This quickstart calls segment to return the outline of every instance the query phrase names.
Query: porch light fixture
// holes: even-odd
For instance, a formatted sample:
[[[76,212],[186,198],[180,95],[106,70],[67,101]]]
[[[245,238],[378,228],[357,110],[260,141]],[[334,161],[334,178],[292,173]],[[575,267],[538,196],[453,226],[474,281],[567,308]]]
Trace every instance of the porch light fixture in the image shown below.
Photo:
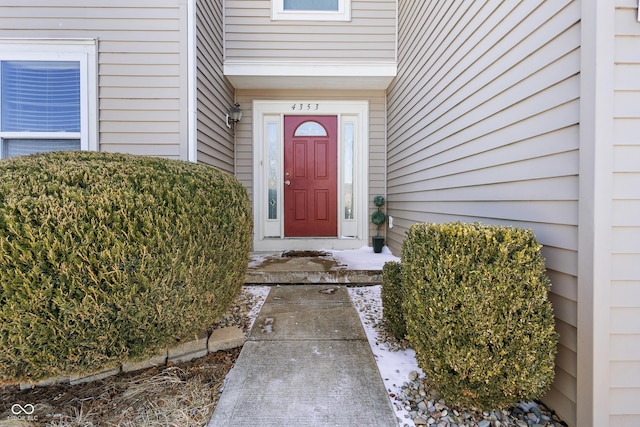
[[[242,116],[242,111],[239,104],[235,102],[235,105],[230,108],[226,116],[226,124],[228,128],[235,130],[235,125],[241,120]]]

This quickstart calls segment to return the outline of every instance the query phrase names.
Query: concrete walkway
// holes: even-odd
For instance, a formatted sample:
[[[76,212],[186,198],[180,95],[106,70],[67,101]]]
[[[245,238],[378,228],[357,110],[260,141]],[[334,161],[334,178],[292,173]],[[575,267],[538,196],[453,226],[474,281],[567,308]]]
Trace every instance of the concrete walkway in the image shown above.
[[[344,285],[317,285],[279,286],[272,288],[254,324],[253,329],[236,362],[208,427],[229,427],[342,426],[395,427],[398,423],[356,311]]]

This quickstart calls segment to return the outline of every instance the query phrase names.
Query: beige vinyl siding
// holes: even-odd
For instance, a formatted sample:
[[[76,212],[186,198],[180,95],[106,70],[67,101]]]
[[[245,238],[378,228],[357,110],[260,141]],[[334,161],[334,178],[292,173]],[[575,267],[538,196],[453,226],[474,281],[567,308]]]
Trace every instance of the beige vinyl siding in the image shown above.
[[[637,20],[637,2],[618,0],[616,12],[614,107],[613,190],[612,268],[610,317],[611,321],[610,352],[610,426],[640,426],[640,330],[640,231],[640,143],[637,138],[640,133],[640,48],[640,24]]]
[[[388,242],[394,253],[399,254],[404,234],[412,223],[459,221],[514,225],[532,229],[541,243],[553,286],[551,295],[560,335],[555,383],[544,400],[568,422],[575,424],[576,408],[577,295],[579,98],[580,84],[580,13],[579,2],[564,1],[493,2],[399,2],[399,30],[398,75],[388,92],[388,213],[394,217],[394,228],[387,232]]]
[[[314,21],[271,21],[271,1],[230,0],[226,2],[225,30],[226,34],[225,61],[283,61],[342,62],[349,61],[380,62],[395,61],[396,22],[395,18],[396,2],[392,0],[352,0],[352,20],[348,22]]]
[[[186,4],[177,0],[98,0],[90,2],[78,0],[62,0],[54,3],[44,0],[22,0],[18,2],[0,2],[0,37],[23,38],[98,38],[99,150],[186,159],[187,153],[186,101],[187,85]]]
[[[237,95],[237,100],[243,107],[243,118],[238,126],[236,135],[237,139],[237,162],[236,175],[248,190],[249,194],[253,199],[253,175],[252,106],[253,100],[292,100],[305,99],[339,101],[344,100],[369,100],[369,197],[371,213],[374,208],[372,200],[375,195],[384,194],[385,182],[385,94],[381,91],[274,91],[268,90],[260,91],[238,90]],[[371,225],[370,233],[375,232],[375,228]]]
[[[209,1],[196,1],[196,18],[197,80],[197,161],[208,164],[234,174],[234,156],[233,133],[226,125],[225,119],[228,109],[233,103],[234,90],[223,75],[222,67],[223,45],[223,0]]]

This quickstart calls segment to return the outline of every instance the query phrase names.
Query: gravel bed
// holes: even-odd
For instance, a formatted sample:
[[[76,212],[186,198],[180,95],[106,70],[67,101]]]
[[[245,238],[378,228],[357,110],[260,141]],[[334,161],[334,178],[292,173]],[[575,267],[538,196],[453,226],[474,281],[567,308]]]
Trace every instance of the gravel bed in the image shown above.
[[[449,407],[443,400],[439,399],[436,391],[431,389],[425,378],[420,376],[414,370],[409,376],[408,381],[403,384],[397,394],[390,393],[396,407],[401,406],[408,412],[408,416],[415,426],[460,427],[504,427],[508,426],[523,427],[551,427],[568,426],[565,422],[559,419],[556,414],[539,402],[523,402],[514,407],[504,410],[480,411],[474,408]],[[404,424],[405,427],[411,424]]]

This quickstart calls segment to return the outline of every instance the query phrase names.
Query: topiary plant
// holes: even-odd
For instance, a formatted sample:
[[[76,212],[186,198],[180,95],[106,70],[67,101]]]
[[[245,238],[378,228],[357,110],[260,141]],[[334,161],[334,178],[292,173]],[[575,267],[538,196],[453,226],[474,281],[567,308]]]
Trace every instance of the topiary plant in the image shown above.
[[[219,317],[238,293],[244,280],[251,242],[252,218],[247,192],[234,177],[211,167],[184,162],[128,155],[86,152],[63,152],[13,158],[0,161],[0,322],[0,382],[30,382],[48,377],[95,371],[129,360],[141,359],[196,335]]]
[[[372,213],[371,218],[372,223],[377,226],[377,235],[375,236],[381,237],[380,232],[380,228],[382,224],[386,221],[386,214],[380,208],[385,205],[385,201],[384,196],[378,195],[374,197],[373,202],[378,209]]]
[[[372,213],[371,218],[372,223],[377,226],[377,231],[376,235],[372,237],[373,247],[375,253],[380,253],[384,244],[384,236],[381,235],[380,232],[381,225],[386,221],[386,215],[381,209],[385,202],[384,196],[379,195],[374,197],[373,202],[378,209]]]
[[[406,334],[406,328],[403,304],[405,298],[403,285],[402,270],[402,266],[400,262],[390,261],[383,264],[382,275],[381,299],[383,310],[383,315],[386,322],[387,329],[398,339],[404,339]]]
[[[455,223],[451,224],[417,224],[412,226],[402,246],[402,267],[404,272],[406,297],[404,303],[408,338],[414,347],[420,367],[445,400],[455,404],[486,409],[506,407],[523,400],[531,400],[541,397],[553,380],[557,338],[551,304],[548,299],[549,283],[538,243],[531,231],[510,227]]]

